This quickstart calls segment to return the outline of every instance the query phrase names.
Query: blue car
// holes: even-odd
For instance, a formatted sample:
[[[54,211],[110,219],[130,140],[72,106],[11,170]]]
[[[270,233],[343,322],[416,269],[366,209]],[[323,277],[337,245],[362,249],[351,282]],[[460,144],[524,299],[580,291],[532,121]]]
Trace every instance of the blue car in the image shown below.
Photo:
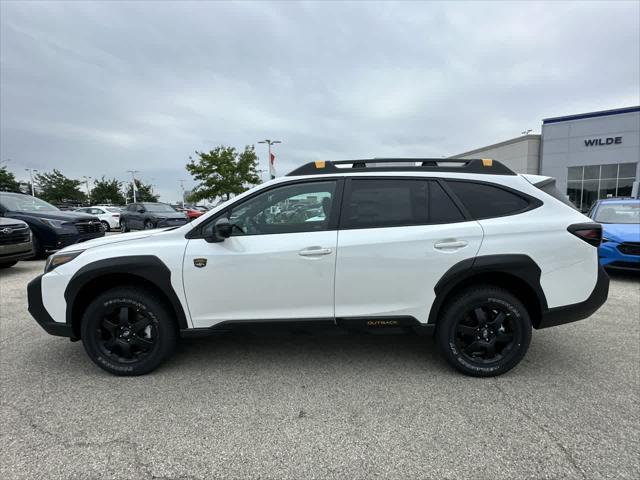
[[[603,225],[603,237],[599,252],[600,263],[606,267],[636,270],[640,272],[640,199],[622,199],[613,198],[598,200],[592,208],[589,216],[595,221]]]

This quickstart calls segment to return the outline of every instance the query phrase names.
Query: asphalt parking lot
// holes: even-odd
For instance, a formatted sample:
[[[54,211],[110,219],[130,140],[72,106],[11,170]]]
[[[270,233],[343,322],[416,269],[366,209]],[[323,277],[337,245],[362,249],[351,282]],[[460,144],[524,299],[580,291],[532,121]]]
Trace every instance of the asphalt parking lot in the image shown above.
[[[535,333],[529,353],[520,366],[498,379],[472,379],[452,371],[439,357],[430,338],[370,336],[334,337],[281,336],[208,338],[184,341],[175,356],[155,373],[139,378],[115,378],[92,365],[80,344],[45,334],[26,311],[26,283],[42,271],[43,261],[22,262],[0,274],[0,371],[1,377],[0,478],[117,478],[121,479],[182,478],[452,478],[637,478],[640,474],[640,277],[616,274],[612,279],[609,302],[589,320]]]

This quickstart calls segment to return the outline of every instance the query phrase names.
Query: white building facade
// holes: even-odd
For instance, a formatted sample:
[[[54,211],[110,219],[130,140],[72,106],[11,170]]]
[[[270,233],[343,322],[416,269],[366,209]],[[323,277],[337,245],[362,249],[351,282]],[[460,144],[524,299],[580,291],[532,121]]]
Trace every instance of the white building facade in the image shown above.
[[[558,188],[567,194],[577,207],[585,211],[599,198],[638,196],[638,182],[640,178],[640,106],[620,109],[543,119],[540,167],[540,174],[556,178]]]

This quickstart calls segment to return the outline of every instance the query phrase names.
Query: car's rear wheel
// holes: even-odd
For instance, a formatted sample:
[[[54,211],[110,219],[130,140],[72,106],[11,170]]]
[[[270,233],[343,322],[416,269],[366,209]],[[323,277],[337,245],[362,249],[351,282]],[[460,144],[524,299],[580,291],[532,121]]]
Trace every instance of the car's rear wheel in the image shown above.
[[[159,366],[173,351],[177,337],[176,326],[172,319],[169,308],[153,291],[137,287],[118,287],[100,294],[88,307],[83,315],[81,327],[81,337],[87,354],[98,366],[113,374],[131,376],[146,374]]]
[[[110,226],[109,223],[105,221],[101,221],[102,226],[104,231],[107,232],[111,231],[110,230]]]
[[[503,374],[518,364],[525,355],[530,343],[532,329],[529,313],[522,303],[511,293],[501,288],[488,286],[465,289],[449,301],[445,307],[437,326],[436,335],[439,346],[448,362],[455,368],[468,375],[483,377]]]

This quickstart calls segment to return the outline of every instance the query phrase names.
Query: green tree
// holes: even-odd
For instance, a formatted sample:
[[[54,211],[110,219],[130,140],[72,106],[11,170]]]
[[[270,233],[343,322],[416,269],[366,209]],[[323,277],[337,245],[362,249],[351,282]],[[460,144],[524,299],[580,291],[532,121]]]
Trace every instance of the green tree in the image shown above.
[[[15,192],[19,192],[19,183],[16,179],[13,173],[7,170],[6,166],[2,166],[0,169],[0,191]]]
[[[125,198],[122,192],[123,184],[118,180],[114,178],[112,179],[106,179],[103,175],[100,180],[95,180],[94,185],[91,191],[91,202],[94,204],[114,204],[121,205],[125,204]]]
[[[85,202],[86,196],[80,189],[81,181],[71,179],[65,176],[59,171],[55,169],[50,173],[37,174],[35,178],[35,182],[38,186],[39,195],[42,199],[52,203],[75,202]]]
[[[137,179],[136,180],[136,201],[141,202],[157,202],[160,197],[153,192],[153,187],[144,183]],[[131,203],[133,200],[132,184],[129,181],[126,186],[125,196]]]
[[[195,202],[202,200],[212,200],[217,197],[224,197],[229,200],[231,194],[237,195],[247,190],[250,185],[254,185],[260,182],[257,170],[258,160],[254,146],[246,146],[243,152],[238,153],[234,147],[226,147],[221,145],[208,152],[196,152],[197,158],[189,157],[190,162],[186,165],[186,169],[198,183],[189,196],[190,201]]]

